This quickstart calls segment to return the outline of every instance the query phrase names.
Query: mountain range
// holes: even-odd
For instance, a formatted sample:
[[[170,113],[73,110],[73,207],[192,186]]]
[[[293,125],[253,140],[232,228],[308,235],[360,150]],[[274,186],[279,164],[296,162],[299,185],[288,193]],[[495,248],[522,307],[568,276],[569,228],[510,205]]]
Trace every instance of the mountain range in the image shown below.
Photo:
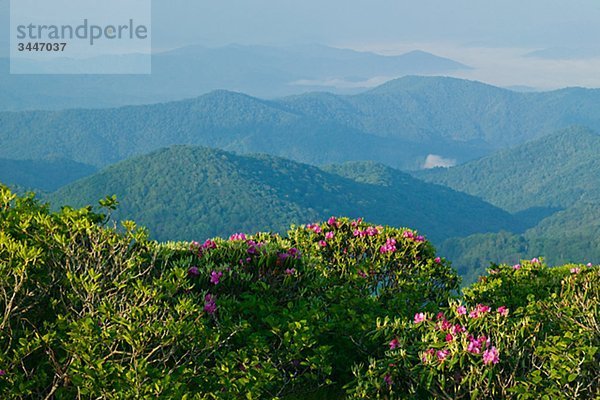
[[[600,260],[600,164],[597,156],[600,152],[600,90],[572,88],[549,92],[519,93],[475,82],[439,77],[405,77],[355,95],[311,93],[270,101],[235,92],[216,91],[194,99],[150,105],[100,109],[0,112],[0,181],[23,190],[33,188],[54,204],[90,205],[107,195],[116,194],[121,203],[115,217],[134,219],[150,228],[155,238],[189,240],[229,234],[233,231],[283,230],[291,223],[308,223],[335,215],[361,216],[376,223],[413,227],[425,232],[468,281],[475,279],[490,262],[511,262],[544,255],[551,264]],[[460,164],[450,168],[434,168],[436,160],[442,165]]]
[[[80,109],[60,111],[0,112],[0,157],[11,159],[33,159],[60,157],[99,167],[175,144],[203,145],[241,153],[266,153],[316,165],[349,161],[373,160],[401,169],[420,169],[433,156],[461,163],[550,134],[559,129],[575,124],[585,125],[594,130],[600,129],[600,90],[574,88],[542,93],[519,93],[471,81],[434,77],[407,77],[389,82],[374,89],[355,95],[336,95],[328,93],[314,93],[275,100],[265,100],[234,92],[216,91],[194,99],[167,103],[96,110]]]
[[[196,97],[202,94],[219,89],[242,92],[261,97],[272,98],[318,90],[325,90],[341,93],[356,93],[383,81],[411,74],[440,74],[470,68],[462,63],[421,51],[414,51],[396,56],[388,56],[318,45],[308,45],[283,47],[253,46],[234,44],[215,48],[192,46],[154,53],[152,57],[152,74],[148,75],[60,75],[62,59],[42,62],[30,62],[31,71],[43,71],[45,75],[25,74],[21,75],[9,74],[9,59],[0,59],[0,110],[14,111],[43,109],[50,110],[84,107],[89,108],[101,108],[172,101]],[[68,59],[69,71],[78,68],[82,71],[102,71],[102,65],[114,63],[136,63],[137,54],[118,58],[110,57],[81,60]]]

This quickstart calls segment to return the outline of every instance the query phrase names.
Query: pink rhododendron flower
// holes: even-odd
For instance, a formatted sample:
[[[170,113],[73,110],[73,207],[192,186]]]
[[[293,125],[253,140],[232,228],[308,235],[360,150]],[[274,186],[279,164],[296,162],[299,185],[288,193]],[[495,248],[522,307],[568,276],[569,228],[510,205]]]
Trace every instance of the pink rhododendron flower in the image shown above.
[[[321,240],[317,243],[322,247],[326,247],[327,246],[327,242],[323,240]]]
[[[436,316],[436,320],[440,320],[445,319],[445,314],[442,312],[438,312],[438,314]]]
[[[284,271],[286,275],[290,276],[295,274],[296,272],[297,271],[293,268],[289,269],[289,268]]]
[[[381,246],[380,249],[380,253],[384,254],[388,253],[392,253],[396,251],[396,240],[392,238],[388,238],[385,245]]]
[[[291,257],[298,259],[301,257],[301,252],[296,248],[290,248],[287,252],[287,254]]]
[[[374,227],[368,227],[365,232],[369,236],[375,236],[379,234],[379,232],[378,228]]]
[[[573,274],[578,274],[581,270],[580,268],[576,267],[575,268],[571,268],[570,271]]]
[[[389,386],[391,386],[393,383],[393,381],[390,375],[388,374],[387,373],[384,377],[384,382]]]
[[[423,236],[417,236],[414,240],[417,242],[425,242],[425,237]]]
[[[466,330],[466,328],[465,327],[458,324],[455,324],[450,330],[450,332],[454,335],[456,335],[462,332],[465,332]]]
[[[513,269],[516,270],[517,270],[521,269],[521,265],[519,264],[515,264],[514,266],[513,264]]]
[[[467,349],[467,351],[473,354],[479,354],[481,351],[481,344],[476,340],[472,338],[470,338]]]
[[[220,280],[221,276],[222,278],[223,273],[221,272],[212,271],[211,273],[210,282],[215,285],[219,284]]]
[[[215,296],[211,295],[212,294],[207,294],[204,299],[205,303],[204,307],[204,311],[211,315],[215,313],[217,309]]]
[[[330,231],[325,234],[325,237],[327,240],[332,239],[334,238],[335,234],[334,232]]]
[[[243,233],[236,233],[232,235],[231,235],[229,239],[231,241],[242,241],[246,240],[246,235]]]
[[[445,341],[448,342],[452,342],[454,339],[454,337],[452,333],[448,333],[445,338]]]
[[[533,258],[531,261],[532,264],[539,264],[540,262],[541,261],[537,258]]]
[[[452,323],[445,319],[439,323],[440,330],[445,331],[451,329],[453,325],[452,324]]]
[[[451,352],[448,350],[438,350],[436,356],[437,354],[437,358],[440,362],[444,361],[449,354]]]
[[[440,257],[436,257],[434,260],[434,262],[438,264],[441,263],[441,259]]]
[[[330,217],[332,218],[329,218],[327,222],[328,224],[329,225],[334,227],[338,227],[338,223],[335,217]]]
[[[485,365],[493,364],[497,364],[499,361],[499,352],[495,347],[491,347],[490,349],[484,351],[482,357],[483,357],[483,361]]]
[[[405,238],[412,239],[414,238],[414,233],[411,231],[405,231],[403,234],[404,239]]]
[[[196,277],[199,276],[200,273],[198,267],[194,266],[193,266],[188,269],[188,276],[192,277]]]
[[[417,324],[423,322],[426,318],[424,313],[416,313],[414,317],[414,323]]]
[[[499,308],[498,306],[497,312],[501,315],[505,317],[508,315],[508,310],[506,306],[500,306]]]
[[[587,267],[593,267],[593,265],[590,261],[587,265]]]
[[[457,309],[456,311],[458,315],[465,315],[467,313],[467,309],[466,307],[461,305],[462,306],[457,307]]]
[[[431,358],[435,353],[435,349],[431,348],[430,348],[422,354],[421,359],[422,363],[426,364],[429,360],[430,356]]]
[[[399,347],[400,343],[398,339],[394,338],[389,342],[389,346],[390,350],[393,350]]]

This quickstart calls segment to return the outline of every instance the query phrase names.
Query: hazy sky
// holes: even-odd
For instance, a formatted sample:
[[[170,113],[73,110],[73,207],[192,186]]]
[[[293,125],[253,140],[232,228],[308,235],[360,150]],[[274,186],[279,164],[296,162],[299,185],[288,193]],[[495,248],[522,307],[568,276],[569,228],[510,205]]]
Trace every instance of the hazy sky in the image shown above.
[[[284,45],[288,44],[317,43],[373,51],[386,54],[397,54],[410,50],[421,49],[452,58],[476,68],[462,76],[505,86],[522,85],[549,88],[574,85],[600,87],[600,0],[486,0],[301,0],[153,0],[153,42],[156,49],[166,49],[191,44],[214,46],[232,43]],[[0,0],[0,23],[3,28],[8,26],[9,0]],[[526,57],[531,51],[551,48],[550,58]],[[7,54],[8,29],[3,29],[0,38],[3,55]]]

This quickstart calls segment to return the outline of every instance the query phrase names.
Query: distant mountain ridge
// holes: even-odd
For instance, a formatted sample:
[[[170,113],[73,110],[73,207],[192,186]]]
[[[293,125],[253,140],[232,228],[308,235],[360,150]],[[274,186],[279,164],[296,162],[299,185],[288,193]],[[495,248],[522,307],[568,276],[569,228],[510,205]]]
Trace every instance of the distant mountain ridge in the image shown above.
[[[95,166],[103,166],[137,155],[175,144],[204,145],[242,153],[262,152],[313,164],[351,161],[372,160],[402,169],[419,169],[430,154],[463,162],[546,135],[575,123],[600,130],[600,90],[572,89],[538,93],[519,93],[479,83],[450,78],[428,77],[406,77],[357,95],[343,96],[325,93],[314,93],[277,100],[265,100],[238,93],[218,91],[190,100],[143,106],[132,106],[100,110],[82,110],[22,112],[0,112],[0,157],[18,159],[37,159],[55,155]]]
[[[318,45],[278,47],[239,45],[229,45],[215,48],[193,46],[152,54],[152,75],[9,75],[9,60],[0,58],[0,110],[14,111],[25,110],[54,110],[80,107],[99,108],[146,104],[192,98],[219,89],[249,93],[255,96],[272,98],[316,90],[327,90],[342,93],[355,93],[363,89],[373,77],[386,80],[410,74],[438,74],[470,68],[453,60],[418,51],[396,56],[388,56]],[[64,59],[50,63],[41,63],[37,68],[43,71],[59,71]],[[113,63],[112,58],[81,61],[81,69],[91,62],[97,70],[103,63]],[[336,81],[354,82],[350,87],[335,87],[329,82]],[[77,61],[67,60],[71,65]]]

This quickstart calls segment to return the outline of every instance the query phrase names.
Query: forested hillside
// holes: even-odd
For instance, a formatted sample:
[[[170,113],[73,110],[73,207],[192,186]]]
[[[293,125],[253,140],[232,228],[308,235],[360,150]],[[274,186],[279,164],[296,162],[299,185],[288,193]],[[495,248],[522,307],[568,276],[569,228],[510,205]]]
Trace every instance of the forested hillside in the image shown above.
[[[335,215],[345,215],[368,218],[376,223],[415,227],[427,231],[436,243],[446,238],[482,232],[495,232],[503,229],[516,231],[526,228],[509,214],[478,199],[441,186],[425,183],[397,170],[376,163],[352,163],[320,169],[288,160],[265,155],[241,156],[213,149],[184,146],[176,146],[122,162],[63,188],[47,198],[54,204],[69,204],[77,207],[94,203],[108,195],[116,195],[120,203],[116,216],[135,220],[151,229],[156,238],[163,240],[182,240],[189,237],[204,238],[217,235],[226,236],[238,230],[253,231],[263,230],[282,231],[291,223],[301,224]]]

